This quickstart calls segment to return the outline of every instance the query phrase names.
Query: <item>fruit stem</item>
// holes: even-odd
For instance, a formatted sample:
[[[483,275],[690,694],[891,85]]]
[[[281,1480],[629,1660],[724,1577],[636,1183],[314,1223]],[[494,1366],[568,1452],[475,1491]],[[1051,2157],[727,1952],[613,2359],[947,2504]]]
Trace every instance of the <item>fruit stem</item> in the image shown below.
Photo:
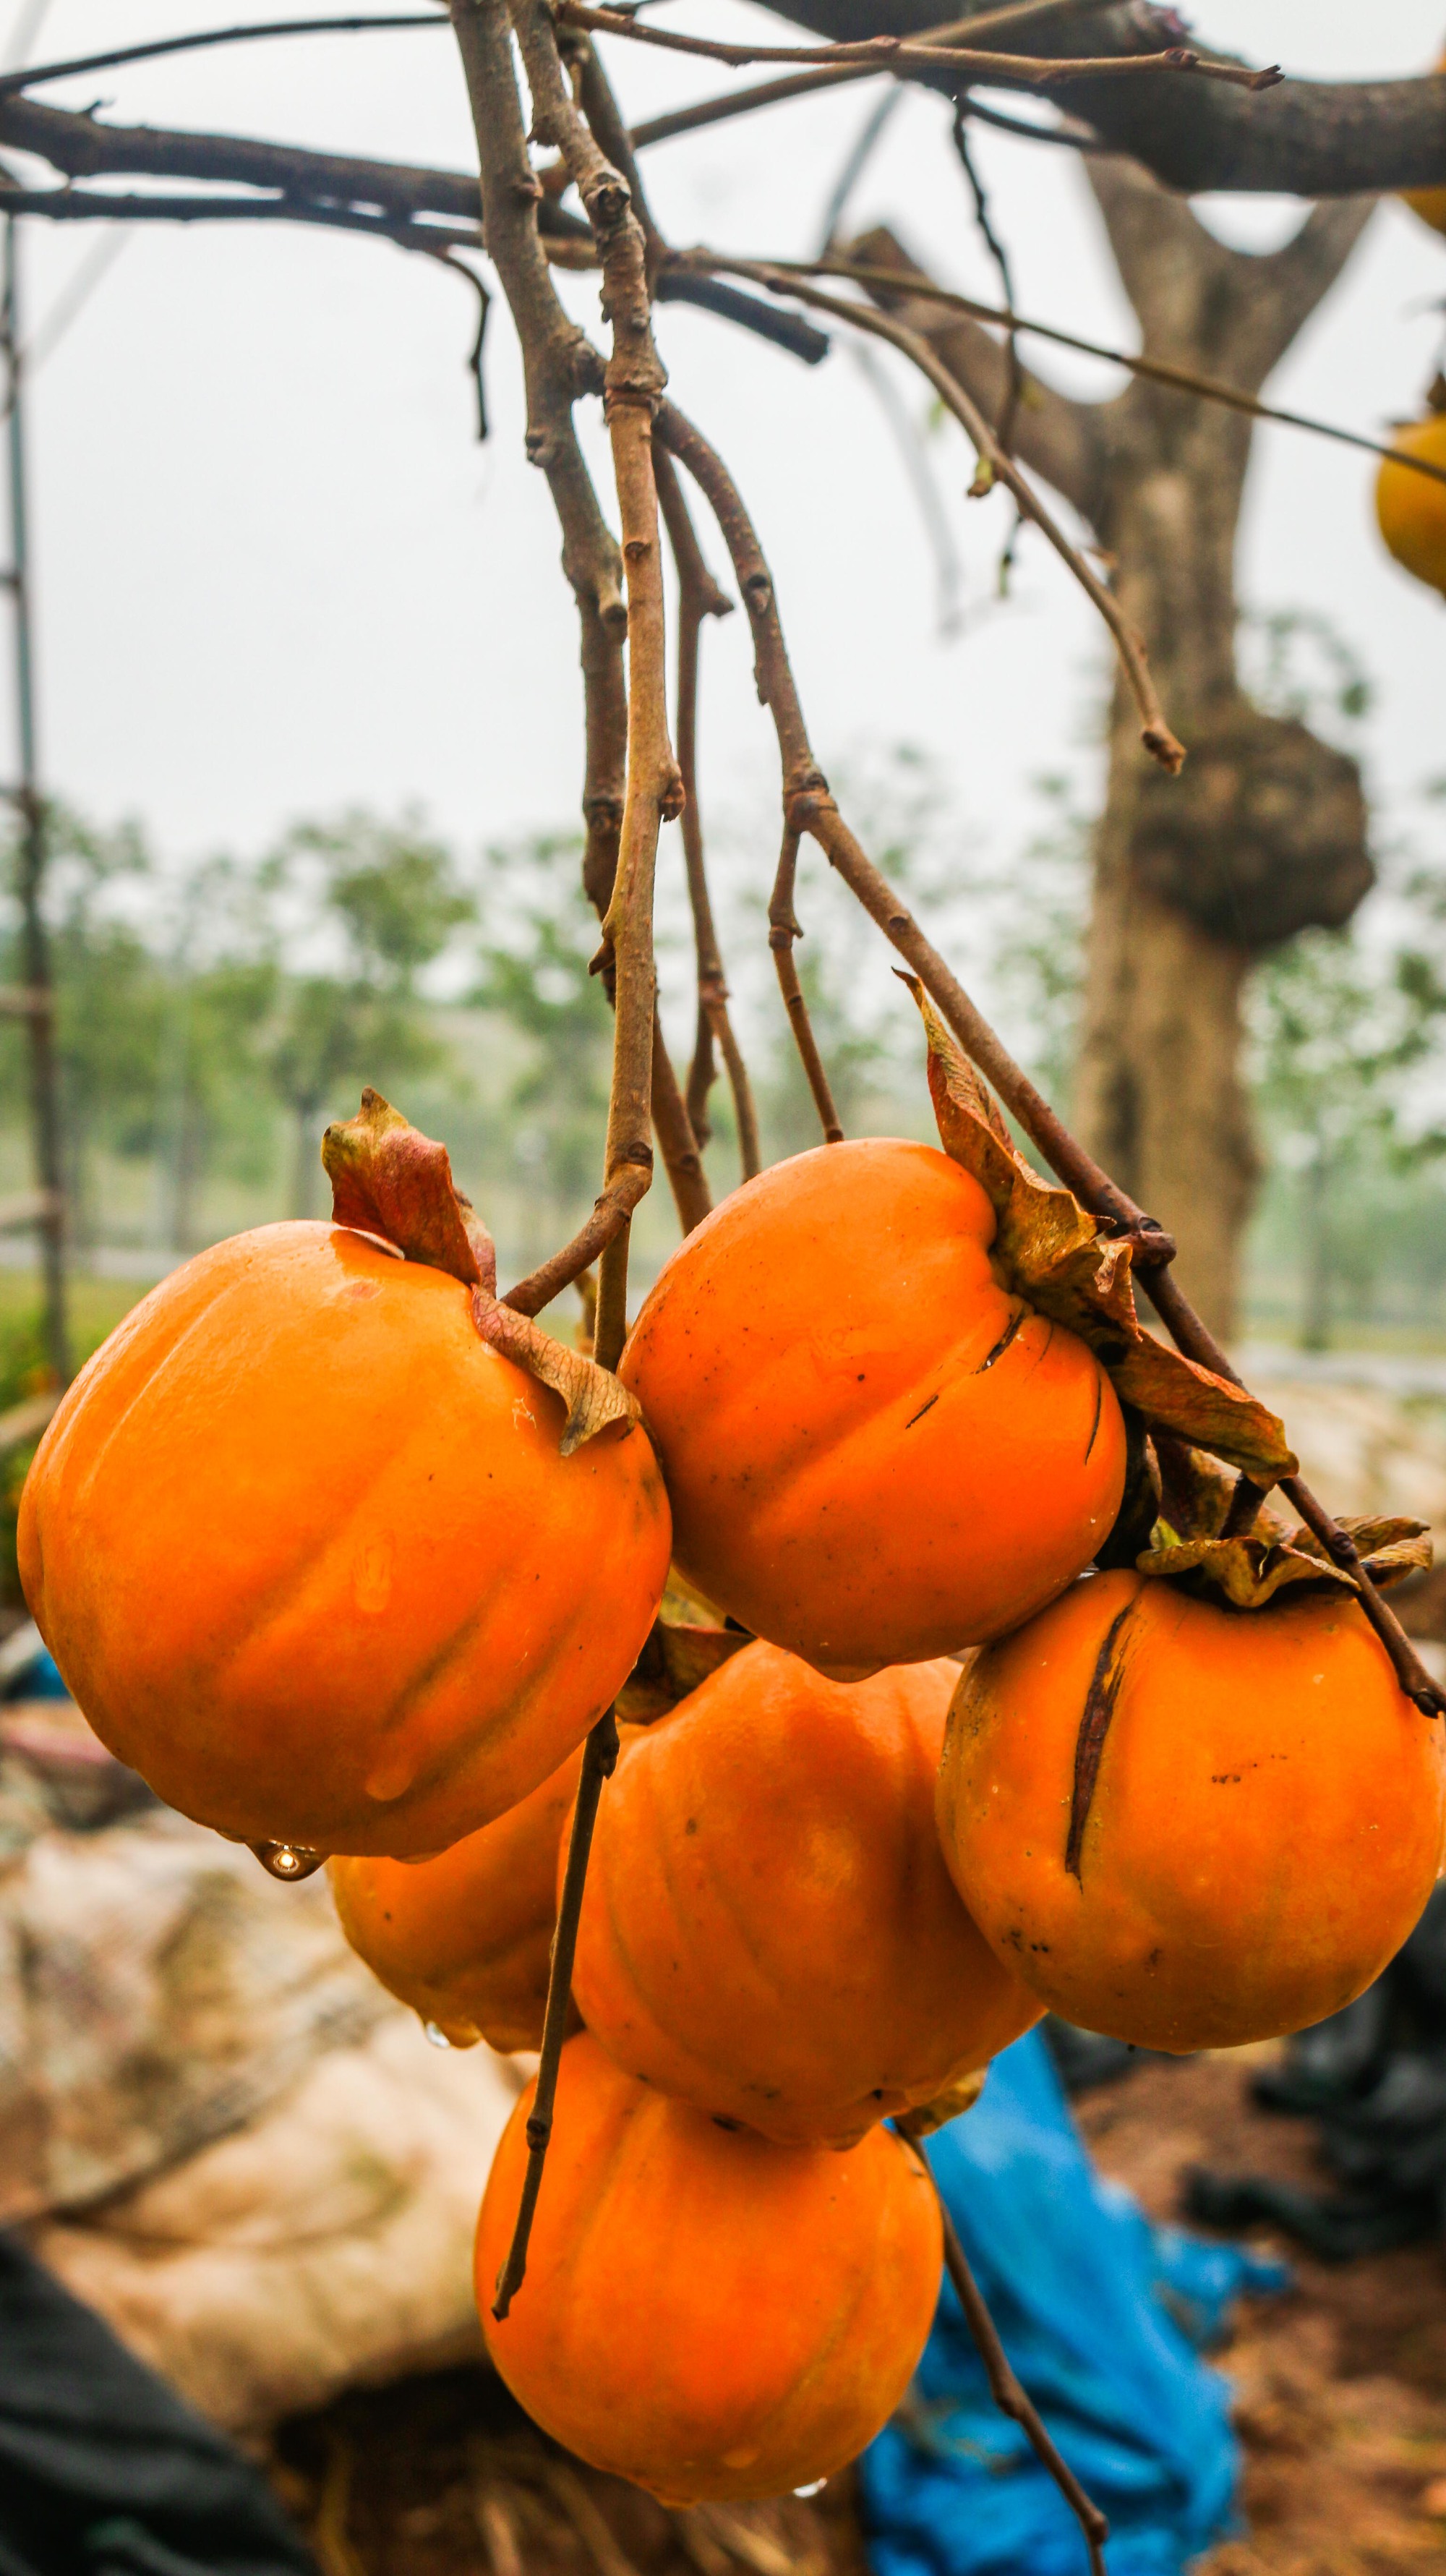
[[[602,1787],[616,1765],[619,1743],[614,1713],[611,1709],[591,1730],[585,1745],[556,1928],[552,1941],[542,2043],[532,2111],[527,2122],[528,2160],[512,2240],[497,2279],[492,2316],[503,2322],[525,2277],[529,2240],[551,2134],[559,2065],[569,2017],[572,1973],[587,1869]]]

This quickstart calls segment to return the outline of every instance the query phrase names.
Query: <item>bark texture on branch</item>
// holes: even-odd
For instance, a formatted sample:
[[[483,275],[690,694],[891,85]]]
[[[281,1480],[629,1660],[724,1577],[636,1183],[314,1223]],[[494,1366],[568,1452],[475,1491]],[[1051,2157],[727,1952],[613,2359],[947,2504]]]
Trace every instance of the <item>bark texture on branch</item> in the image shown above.
[[[1315,199],[1439,184],[1446,175],[1446,73],[1410,79],[1331,83],[1292,79],[1257,94],[1198,80],[1135,82],[1080,78],[1052,93],[1062,109],[1086,122],[1114,151],[1133,157],[1169,188],[1188,194],[1212,190],[1282,192]],[[1093,56],[1147,52],[1182,41],[1188,30],[1168,7],[1107,6],[1069,19],[1019,28],[1011,42],[1023,54]],[[831,40],[855,41],[882,34],[907,37],[938,23],[937,0],[787,0],[777,14]],[[961,84],[941,74],[933,84],[956,94]]]
[[[1114,591],[1143,636],[1161,692],[1190,751],[1182,779],[1158,779],[1139,755],[1134,708],[1118,689],[1111,717],[1109,791],[1096,840],[1094,906],[1073,1123],[1090,1151],[1178,1240],[1180,1281],[1217,1334],[1228,1338],[1235,1320],[1240,1245],[1258,1175],[1240,1065],[1242,991],[1256,951],[1312,922],[1344,922],[1370,885],[1364,801],[1354,765],[1305,730],[1254,709],[1237,682],[1234,552],[1252,434],[1249,418],[1140,379],[1109,403],[1081,404],[1034,380],[1016,421],[1020,458],[1071,502],[1116,564]],[[1186,206],[1131,163],[1104,157],[1086,165],[1148,354],[1258,390],[1340,271],[1371,212],[1361,200],[1316,208],[1286,248],[1265,258],[1238,253],[1215,241]],[[1003,399],[1005,352],[987,331],[915,300],[899,308],[984,408]],[[892,235],[877,231],[856,248],[871,265],[914,265]]]

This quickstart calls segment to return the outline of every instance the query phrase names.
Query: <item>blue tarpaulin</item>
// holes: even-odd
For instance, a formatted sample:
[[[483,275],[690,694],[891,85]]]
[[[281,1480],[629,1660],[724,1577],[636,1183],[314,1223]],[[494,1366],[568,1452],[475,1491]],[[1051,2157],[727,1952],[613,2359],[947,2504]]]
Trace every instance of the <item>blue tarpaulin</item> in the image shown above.
[[[1232,2527],[1239,2464],[1225,2380],[1198,2356],[1222,2332],[1231,2302],[1241,2291],[1283,2288],[1286,2271],[1237,2246],[1205,2243],[1148,2223],[1126,2193],[1097,2175],[1076,2130],[1044,2039],[1034,2032],[1000,2055],[976,2106],[928,2141],[935,2174],[1011,2362],[1075,2474],[1111,2520],[1110,2576],[1175,2576]],[[1088,2560],[1079,2527],[1018,2428],[999,2414],[948,2280],[907,2408],[873,2443],[860,2464],[865,2531],[876,2576],[1082,2576]]]

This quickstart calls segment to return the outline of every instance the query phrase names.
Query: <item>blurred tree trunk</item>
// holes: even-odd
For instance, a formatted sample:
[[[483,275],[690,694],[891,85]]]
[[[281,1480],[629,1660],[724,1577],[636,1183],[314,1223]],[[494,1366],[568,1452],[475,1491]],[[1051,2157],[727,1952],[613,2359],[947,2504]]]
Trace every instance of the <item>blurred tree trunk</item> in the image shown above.
[[[1115,592],[1143,634],[1166,711],[1191,753],[1181,780],[1167,780],[1143,754],[1133,702],[1117,687],[1110,717],[1108,794],[1095,839],[1094,897],[1072,1116],[1092,1152],[1178,1238],[1181,1283],[1218,1334],[1235,1328],[1241,1246],[1258,1168],[1241,1066],[1241,995],[1254,951],[1313,922],[1343,922],[1371,884],[1364,807],[1354,766],[1298,725],[1267,718],[1243,696],[1236,673],[1235,547],[1253,425],[1241,415],[1140,380],[1106,404],[1076,403],[1030,376],[1013,435],[1020,460],[1056,489],[1086,523],[1112,566]],[[1147,353],[1257,392],[1338,276],[1372,209],[1368,200],[1317,206],[1285,249],[1262,257],[1223,247],[1188,208],[1134,163],[1099,155],[1085,164]],[[981,326],[916,301],[906,314],[995,419],[1003,409],[1008,371],[1002,346]],[[904,251],[882,231],[857,247],[861,256],[903,265]]]

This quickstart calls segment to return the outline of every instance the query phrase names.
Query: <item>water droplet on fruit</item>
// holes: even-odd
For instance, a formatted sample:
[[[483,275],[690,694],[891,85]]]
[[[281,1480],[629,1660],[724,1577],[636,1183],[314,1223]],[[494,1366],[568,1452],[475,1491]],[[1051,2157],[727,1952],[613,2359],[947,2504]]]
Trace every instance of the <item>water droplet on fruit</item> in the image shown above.
[[[449,2050],[453,2044],[445,2031],[433,2020],[428,2020],[423,2023],[424,2034],[429,2043],[438,2049]]]
[[[323,1865],[325,1855],[308,1847],[295,1845],[284,1841],[262,1841],[248,1846],[266,1871],[275,1878],[287,1882],[298,1882],[310,1877]]]
[[[825,2476],[814,2481],[798,2487],[792,2491],[796,2497],[807,2500],[817,2495],[824,2489],[828,2482]]]

